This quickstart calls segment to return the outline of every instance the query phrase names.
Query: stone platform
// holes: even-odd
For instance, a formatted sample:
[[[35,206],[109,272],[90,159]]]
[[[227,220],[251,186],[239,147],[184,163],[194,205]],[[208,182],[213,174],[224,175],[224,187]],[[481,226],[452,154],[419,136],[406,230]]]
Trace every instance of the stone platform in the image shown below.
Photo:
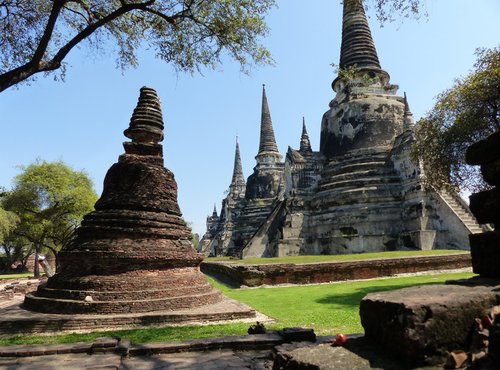
[[[31,334],[52,334],[60,332],[85,332],[141,328],[154,326],[156,328],[160,327],[198,324],[221,323],[227,323],[239,321],[251,322],[260,321],[269,321],[268,318],[249,307],[237,301],[225,297],[219,303],[183,310],[167,310],[142,313],[96,315],[74,314],[51,314],[28,311],[22,308],[22,296],[11,300],[2,302],[0,306],[0,335]]]
[[[205,274],[214,276],[230,285],[239,286],[243,285],[253,287],[262,285],[297,284],[312,284],[351,280],[378,278],[406,273],[413,273],[437,270],[451,270],[471,267],[471,256],[467,253],[416,257],[373,259],[345,262],[330,262],[299,264],[276,264],[246,265],[230,262],[202,262],[201,269]]]
[[[366,370],[370,369],[391,370],[434,370],[443,369],[442,366],[433,365],[417,364],[412,361],[405,361],[393,356],[380,348],[366,341],[363,335],[349,335],[345,347],[332,346],[331,343],[335,337],[319,337],[316,343],[309,343],[305,342],[295,343],[285,343],[275,347],[273,353],[274,360],[272,369],[298,369],[331,370]]]

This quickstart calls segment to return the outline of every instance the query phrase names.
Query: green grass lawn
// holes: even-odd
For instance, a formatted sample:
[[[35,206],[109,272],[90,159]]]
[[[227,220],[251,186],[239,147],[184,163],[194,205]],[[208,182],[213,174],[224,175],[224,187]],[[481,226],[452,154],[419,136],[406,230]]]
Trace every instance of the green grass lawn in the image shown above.
[[[362,298],[368,293],[394,290],[410,286],[441,283],[447,280],[467,278],[474,275],[471,273],[450,273],[446,274],[391,278],[329,284],[272,288],[238,289],[230,289],[216,283],[218,288],[223,290],[226,295],[232,298],[245,303],[277,321],[276,328],[297,326],[314,328],[316,333],[322,335],[334,334],[338,332],[349,333],[359,333],[363,331],[359,316],[359,304]]]
[[[34,273],[28,272],[25,273],[9,274],[0,274],[0,280],[5,279],[15,279],[19,278],[32,277]]]
[[[271,329],[278,329],[296,326],[314,328],[315,332],[320,335],[334,334],[338,332],[349,333],[358,333],[363,331],[360,323],[359,312],[359,304],[362,298],[368,293],[392,290],[417,285],[442,283],[446,280],[468,278],[474,274],[468,273],[448,273],[436,275],[425,275],[340,283],[316,285],[247,289],[232,289],[210,279],[213,284],[224,292],[227,296],[245,303],[277,321],[266,326]],[[46,337],[26,337],[0,338],[0,345],[18,344],[57,343],[67,343],[83,341],[90,341],[100,336],[118,336],[131,339],[133,343],[140,343],[164,341],[171,341],[245,334],[249,324],[244,322],[236,324],[128,330],[123,330],[103,333],[79,334],[72,334]]]
[[[231,262],[230,263],[250,265],[259,264],[298,264],[311,263],[332,262],[351,261],[369,259],[394,258],[440,255],[447,254],[469,254],[471,251],[457,250],[432,250],[420,251],[393,251],[366,253],[335,255],[320,255],[298,256],[263,258],[231,259],[228,257],[209,257],[204,260],[208,262],[217,261]]]

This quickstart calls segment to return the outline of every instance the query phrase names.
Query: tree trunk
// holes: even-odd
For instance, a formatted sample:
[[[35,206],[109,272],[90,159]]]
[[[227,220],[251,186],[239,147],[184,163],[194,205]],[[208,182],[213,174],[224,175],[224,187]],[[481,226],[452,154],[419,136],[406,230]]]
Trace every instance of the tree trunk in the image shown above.
[[[40,267],[38,264],[38,259],[39,253],[40,255],[38,244],[35,249],[35,266],[33,266],[34,276],[37,278],[41,277],[40,276]]]
[[[54,248],[50,246],[46,245],[47,248],[51,250],[54,256],[55,260],[55,271],[57,272],[59,268],[59,260],[58,251]]]

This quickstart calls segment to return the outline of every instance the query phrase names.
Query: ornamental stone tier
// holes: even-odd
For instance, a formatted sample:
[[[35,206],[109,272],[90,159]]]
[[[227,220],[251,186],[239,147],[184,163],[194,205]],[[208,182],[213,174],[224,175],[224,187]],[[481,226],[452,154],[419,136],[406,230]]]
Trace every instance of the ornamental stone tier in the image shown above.
[[[469,248],[469,235],[481,233],[489,227],[478,224],[464,200],[453,190],[436,190],[425,185],[425,175],[419,162],[411,157],[411,147],[415,139],[415,123],[406,95],[398,95],[398,86],[390,83],[389,73],[382,69],[363,6],[362,0],[344,0],[340,64],[341,72],[332,84],[335,95],[322,119],[319,151],[312,150],[304,121],[298,150],[289,147],[283,164],[274,137],[266,94],[263,89],[260,143],[253,174],[246,181],[246,194],[244,199],[230,195],[224,200],[218,224],[211,223],[203,239],[204,253],[214,255],[235,255],[243,257],[266,257],[292,255],[334,254],[407,249]]]
[[[95,205],[95,211],[85,216],[73,242],[59,253],[60,266],[56,275],[52,277],[34,293],[26,296],[24,306],[31,310],[49,313],[76,313],[80,314],[129,313],[189,309],[219,302],[223,299],[222,294],[211,286],[199,269],[203,256],[195,252],[191,243],[191,232],[182,218],[177,201],[177,187],[173,173],[163,166],[162,145],[158,143],[163,140],[163,120],[159,100],[154,89],[143,87],[128,129],[123,133],[132,141],[124,143],[125,152],[106,174],[102,196]]]

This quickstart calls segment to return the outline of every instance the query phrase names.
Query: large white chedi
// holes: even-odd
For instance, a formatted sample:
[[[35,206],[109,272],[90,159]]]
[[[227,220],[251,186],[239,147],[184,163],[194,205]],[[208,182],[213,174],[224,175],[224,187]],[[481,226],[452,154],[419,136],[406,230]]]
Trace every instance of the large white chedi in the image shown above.
[[[311,149],[304,121],[299,150],[289,148],[283,163],[276,147],[265,90],[263,94],[260,147],[254,172],[243,185],[238,146],[234,172],[239,175],[238,187],[235,186],[235,174],[219,217],[216,212],[207,219],[207,231],[201,243],[204,253],[215,255],[235,255],[243,257],[263,257],[306,254],[333,254],[406,249],[469,248],[468,234],[482,232],[463,199],[453,191],[438,191],[424,187],[422,168],[410,155],[415,123],[406,96],[397,95],[398,86],[390,83],[390,76],[381,67],[361,0],[344,0],[340,72],[332,84],[335,95],[322,119],[319,153]]]

